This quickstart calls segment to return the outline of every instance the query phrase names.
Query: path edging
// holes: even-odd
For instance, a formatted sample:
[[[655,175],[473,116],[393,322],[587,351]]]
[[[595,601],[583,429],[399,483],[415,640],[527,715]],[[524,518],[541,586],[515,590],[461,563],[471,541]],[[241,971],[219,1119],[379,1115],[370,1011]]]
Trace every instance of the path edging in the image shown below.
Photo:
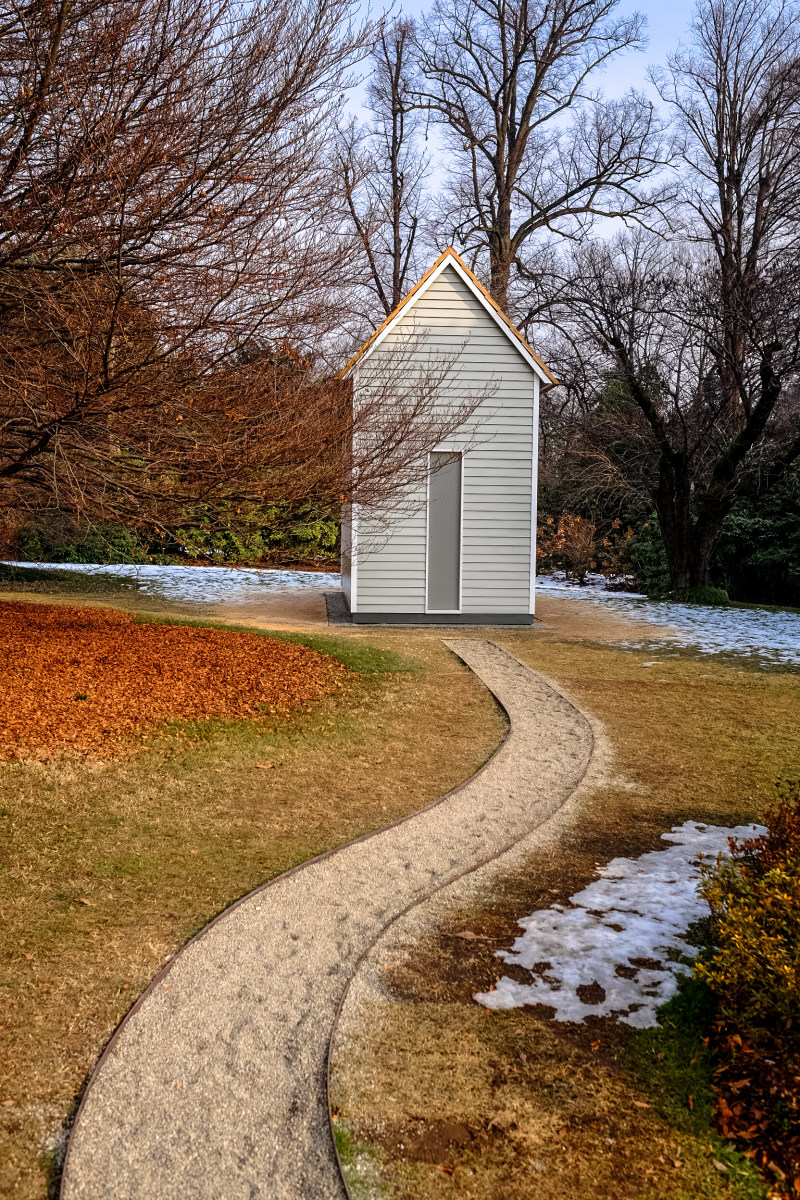
[[[58,1181],[58,1197],[63,1198],[68,1179],[72,1145],[72,1134],[88,1101],[93,1085],[106,1061],[114,1052],[127,1024],[166,978],[183,952],[206,936],[209,931],[237,908],[280,882],[336,855],[353,846],[377,837],[441,805],[471,784],[484,773],[505,744],[511,734],[511,718],[506,708],[496,695],[484,684],[506,719],[506,726],[500,739],[488,757],[475,772],[453,788],[422,807],[396,820],[306,860],[266,881],[240,897],[214,916],[176,951],[152,978],[133,1004],[118,1022],[96,1061],[87,1073],[76,1110],[69,1121],[66,1148]]]
[[[590,737],[590,753],[580,778],[570,793],[554,811],[545,815],[539,823],[494,853],[438,886],[425,896],[413,901],[387,923],[359,957],[337,1005],[329,1039],[326,1060],[326,1087],[331,1138],[343,1187],[350,1200],[354,1200],[344,1169],[335,1132],[331,1102],[331,1052],[339,1027],[344,1008],[362,965],[389,931],[415,909],[427,903],[440,893],[456,885],[471,875],[508,854],[515,846],[548,823],[569,804],[584,784],[594,763],[597,741],[594,723],[582,710],[573,698],[566,694],[557,683],[523,662],[510,651],[489,640],[489,645],[502,650],[527,670],[536,675],[567,703],[586,723]],[[506,714],[509,724],[502,740],[491,757],[477,772],[460,786],[470,783],[491,760],[512,731],[511,718],[503,704],[488,685],[484,684]],[[465,662],[447,639],[443,639],[445,646]]]

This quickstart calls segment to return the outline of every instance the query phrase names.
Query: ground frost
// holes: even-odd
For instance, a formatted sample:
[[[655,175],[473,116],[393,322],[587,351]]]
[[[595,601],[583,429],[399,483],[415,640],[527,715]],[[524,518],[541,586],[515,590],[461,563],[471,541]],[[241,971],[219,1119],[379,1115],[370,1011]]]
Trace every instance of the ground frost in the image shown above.
[[[710,912],[698,889],[700,865],[728,852],[728,838],[745,839],[765,833],[761,826],[717,827],[688,822],[661,836],[672,845],[667,849],[648,852],[636,859],[615,858],[599,871],[600,878],[572,897],[568,906],[556,904],[518,922],[525,931],[509,951],[499,951],[497,956],[534,974],[529,984],[502,977],[494,990],[474,996],[481,1005],[496,1010],[538,1004],[553,1007],[555,1020],[580,1023],[588,1016],[616,1016],[619,1021],[640,1029],[656,1025],[656,1009],[676,993],[679,975],[690,970],[683,960],[697,953],[684,939],[690,925]]]
[[[627,619],[670,628],[674,646],[685,645],[702,654],[729,654],[756,657],[768,666],[800,666],[800,614],[789,611],[770,611],[764,608],[750,609],[683,604],[670,601],[652,601],[637,593],[608,590],[605,577],[591,575],[584,587],[553,577],[537,577],[537,594],[579,600],[599,605]],[[654,648],[655,641],[620,641],[620,645],[632,649]]]
[[[120,564],[106,565],[75,563],[16,563],[5,564],[13,566],[76,571],[88,574],[108,574],[134,580],[140,592],[172,601],[191,603],[237,603],[262,600],[272,595],[336,589],[340,586],[340,576],[334,573],[252,568],[239,568],[144,564]]]

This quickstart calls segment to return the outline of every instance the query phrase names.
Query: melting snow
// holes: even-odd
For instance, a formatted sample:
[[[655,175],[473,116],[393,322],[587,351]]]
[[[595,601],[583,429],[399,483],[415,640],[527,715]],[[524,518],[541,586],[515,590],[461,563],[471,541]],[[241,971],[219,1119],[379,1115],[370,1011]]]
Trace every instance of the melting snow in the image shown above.
[[[636,593],[609,591],[604,576],[591,576],[587,586],[572,585],[557,577],[538,577],[537,592],[579,599],[603,606],[633,620],[670,628],[673,642],[690,646],[703,654],[729,653],[758,656],[769,664],[800,666],[800,614],[756,609],[717,608],[651,601]],[[135,580],[141,592],[168,600],[189,603],[238,603],[263,599],[267,596],[297,592],[336,590],[342,583],[336,573],[208,566],[57,563],[8,563],[12,565],[120,576]],[[655,648],[654,642],[631,641],[619,643],[631,649]]]
[[[525,931],[509,951],[498,951],[498,957],[535,973],[530,984],[502,977],[494,990],[473,997],[488,1009],[507,1009],[528,1004],[552,1006],[555,1020],[581,1023],[586,1015],[605,1016],[616,1015],[618,1020],[639,1029],[656,1025],[656,1009],[676,993],[679,976],[691,969],[678,959],[696,954],[684,936],[690,924],[709,913],[708,905],[698,892],[700,860],[710,861],[728,852],[728,838],[746,839],[766,832],[761,826],[715,827],[689,821],[661,837],[674,844],[667,849],[648,852],[636,859],[615,858],[599,871],[600,878],[572,897],[569,907],[557,904],[518,922]],[[582,999],[578,992],[589,989]]]
[[[142,593],[174,601],[194,603],[255,601],[269,594],[314,590],[329,590],[340,587],[339,574],[309,571],[275,570],[255,568],[237,568],[147,564],[143,565],[118,564],[106,565],[75,563],[8,563],[7,565],[74,571],[92,574],[109,574],[134,579]]]
[[[691,647],[701,654],[728,653],[757,656],[768,664],[800,666],[800,614],[786,611],[771,612],[765,609],[744,609],[681,604],[669,601],[651,601],[637,593],[608,591],[603,576],[591,576],[587,586],[572,585],[557,577],[538,577],[536,584],[538,594],[578,599],[599,605],[630,619],[671,628],[673,641]],[[633,649],[652,647],[654,642],[631,641],[619,643]]]

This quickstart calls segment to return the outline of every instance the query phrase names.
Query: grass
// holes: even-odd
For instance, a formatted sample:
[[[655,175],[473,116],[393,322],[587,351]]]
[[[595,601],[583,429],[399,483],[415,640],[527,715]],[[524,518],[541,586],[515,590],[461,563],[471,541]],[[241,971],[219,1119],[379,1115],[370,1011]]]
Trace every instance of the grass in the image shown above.
[[[602,720],[615,752],[612,777],[585,803],[551,849],[539,851],[459,912],[448,912],[437,934],[385,974],[389,995],[376,1001],[334,1082],[334,1105],[356,1139],[374,1147],[381,1179],[403,1200],[485,1200],[563,1200],[587,1196],[602,1200],[756,1200],[766,1192],[749,1163],[727,1147],[710,1126],[710,1063],[702,1043],[703,1019],[686,998],[667,1011],[662,1029],[640,1033],[607,1020],[589,1019],[584,1026],[555,1025],[546,1009],[487,1013],[472,1000],[509,970],[494,955],[518,934],[518,917],[568,898],[594,877],[597,866],[617,855],[636,856],[658,845],[661,832],[688,819],[731,825],[752,820],[771,795],[773,782],[800,759],[800,676],[786,672],[763,672],[685,653],[645,669],[651,651],[628,651],[582,638],[572,606],[552,604],[549,630],[497,632],[493,639],[560,684],[588,712]],[[466,928],[479,936],[468,944],[454,934]],[[588,616],[594,638],[602,618],[594,611]],[[462,1139],[447,1140],[453,1128],[463,1131]]]
[[[357,1140],[350,1129],[344,1124],[335,1124],[333,1128],[334,1140],[342,1172],[346,1180],[350,1200],[380,1200],[391,1195],[391,1185],[381,1180],[375,1147]]]
[[[553,622],[549,630],[493,631],[492,638],[561,684],[604,723],[616,750],[615,777],[592,798],[554,853],[541,853],[465,913],[391,979],[394,997],[358,1051],[359,1074],[341,1134],[360,1163],[366,1196],[399,1189],[403,1199],[548,1200],[588,1196],[613,1200],[753,1200],[752,1182],[712,1165],[725,1154],[707,1127],[687,1127],[680,1097],[699,1077],[679,1075],[691,1030],[666,1030],[660,1048],[618,1027],[559,1029],[542,1014],[514,1011],[489,1017],[471,998],[498,978],[494,948],[511,943],[520,915],[569,896],[592,877],[597,863],[652,848],[662,830],[689,817],[732,824],[752,818],[774,779],[800,758],[800,676],[758,672],[684,654],[644,671],[649,655],[587,641],[578,622]],[[122,1015],[169,954],[233,900],[282,870],[421,806],[470,774],[497,744],[503,720],[477,681],[442,646],[438,632],[382,630],[340,636],[281,634],[335,654],[358,673],[347,693],[284,721],[175,723],[147,738],[138,757],[123,763],[0,764],[0,1165],[0,1194],[40,1200],[59,1152],[59,1131],[96,1056]],[[404,1158],[398,1144],[425,1125],[424,1158]],[[496,940],[467,943],[450,935],[468,926]],[[466,1130],[466,1142],[449,1142],[453,1129]]]
[[[60,593],[90,593],[113,594],[122,590],[137,591],[138,585],[135,579],[110,573],[95,573],[49,568],[12,566],[0,562],[0,585],[4,585],[10,591],[30,591],[47,594]]]
[[[87,1073],[119,1020],[168,956],[238,897],[282,871],[417,809],[471,774],[495,748],[505,725],[483,686],[434,638],[387,650],[362,638],[298,637],[340,657],[357,672],[343,692],[282,720],[169,723],[142,739],[139,754],[121,761],[8,762],[0,765],[0,1193],[39,1200],[54,1183],[63,1123],[74,1107]]]
[[[674,998],[660,1009],[658,1028],[640,1031],[623,1051],[622,1060],[644,1093],[649,1096],[658,1115],[674,1130],[711,1149],[714,1161],[726,1169],[736,1194],[744,1200],[762,1200],[766,1193],[764,1183],[755,1167],[716,1132],[712,1123],[712,1106],[714,1097],[713,1074],[717,1064],[708,1047],[708,1030],[714,1011],[713,997],[708,987],[689,978]]]
[[[355,673],[366,675],[414,671],[418,669],[418,664],[406,655],[379,647],[358,642],[350,638],[316,634],[297,633],[283,630],[261,629],[229,622],[151,613],[137,613],[134,618],[137,622],[152,624],[162,624],[219,629],[227,631],[254,634],[268,638],[303,645],[336,658]]]

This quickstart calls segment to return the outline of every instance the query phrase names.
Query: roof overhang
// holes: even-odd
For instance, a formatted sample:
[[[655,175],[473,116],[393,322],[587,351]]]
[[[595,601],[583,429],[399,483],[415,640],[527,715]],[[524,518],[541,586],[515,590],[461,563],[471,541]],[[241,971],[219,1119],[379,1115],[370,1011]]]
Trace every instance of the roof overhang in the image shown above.
[[[339,372],[338,377],[344,379],[359,365],[364,363],[376,348],[403,318],[412,310],[414,305],[447,267],[454,269],[467,287],[513,345],[543,384],[542,392],[557,385],[558,381],[493,299],[453,248],[448,247],[408,294]]]

